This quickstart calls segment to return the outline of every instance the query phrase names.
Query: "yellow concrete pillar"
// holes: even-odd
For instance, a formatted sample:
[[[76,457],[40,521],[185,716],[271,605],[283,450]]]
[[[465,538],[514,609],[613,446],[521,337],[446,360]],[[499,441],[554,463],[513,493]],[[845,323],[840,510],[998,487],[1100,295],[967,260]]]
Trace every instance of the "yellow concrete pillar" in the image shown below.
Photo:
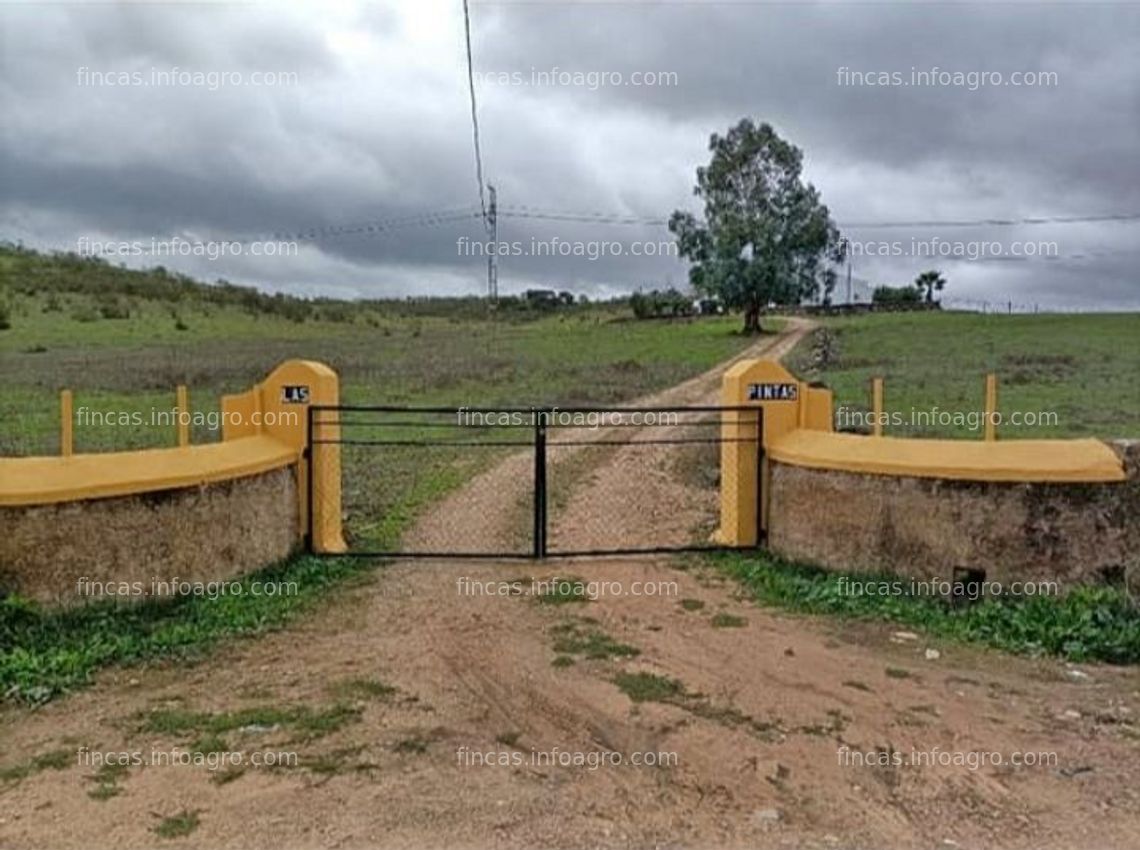
[[[882,437],[882,432],[884,395],[883,390],[883,379],[880,377],[875,377],[872,381],[873,432],[873,436]]]
[[[185,447],[189,445],[190,441],[189,428],[190,424],[188,402],[188,393],[186,385],[178,385],[176,389],[176,407],[178,419],[177,426],[177,439],[179,447]]]
[[[74,447],[73,428],[73,398],[71,390],[65,389],[60,392],[60,456],[72,456]]]
[[[825,387],[808,385],[804,391],[800,404],[802,412],[801,419],[801,427],[815,431],[834,432],[833,392]]]
[[[997,379],[996,374],[990,373],[986,375],[985,388],[985,419],[984,438],[987,442],[996,440],[996,426],[995,417],[997,410]]]
[[[725,411],[722,416],[721,473],[721,523],[713,539],[722,545],[737,546],[756,545],[766,525],[768,486],[768,465],[763,450],[775,439],[804,425],[831,429],[831,395],[827,390],[807,389],[778,362],[769,360],[748,360],[737,363],[725,373],[722,383],[722,406],[744,409]],[[761,409],[763,413],[763,428],[759,427]],[[801,406],[807,404],[809,409],[801,412]]]
[[[248,392],[224,397],[222,401],[223,423],[223,441],[258,435],[269,436],[294,448],[297,453],[298,509],[302,534],[308,534],[311,520],[311,546],[315,552],[333,553],[346,551],[341,522],[341,447],[333,441],[340,439],[340,428],[336,411],[309,411],[314,406],[335,406],[339,404],[339,383],[337,374],[326,365],[314,361],[290,360],[281,364],[261,383]],[[313,423],[312,458],[306,457],[310,417]],[[311,484],[309,478],[310,466],[313,472]]]

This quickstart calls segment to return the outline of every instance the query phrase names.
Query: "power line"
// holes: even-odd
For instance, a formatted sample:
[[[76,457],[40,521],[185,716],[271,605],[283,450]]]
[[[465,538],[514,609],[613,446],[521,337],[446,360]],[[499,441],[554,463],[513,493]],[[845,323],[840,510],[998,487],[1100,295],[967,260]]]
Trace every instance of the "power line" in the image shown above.
[[[916,220],[882,221],[840,223],[840,227],[852,229],[931,227],[1028,226],[1054,224],[1132,222],[1140,220],[1140,213],[1082,216],[1066,216],[1011,218],[996,218],[965,220]],[[606,224],[666,226],[669,220],[659,217],[647,217],[620,213],[555,211],[539,209],[520,205],[499,208],[499,214],[508,217]]]
[[[499,215],[506,217],[525,218],[607,224],[667,226],[667,219],[617,213],[595,212],[572,212],[543,210],[521,205],[513,205],[499,208]]]
[[[469,7],[468,0],[463,0],[466,52],[473,133],[474,150],[476,163],[476,173],[478,185],[480,205],[484,218],[486,218],[486,207],[479,130],[477,114],[472,54]]]
[[[247,245],[257,242],[309,241],[316,242],[351,236],[375,237],[393,231],[407,228],[437,226],[448,223],[482,218],[483,214],[477,209],[469,207],[416,213],[400,217],[370,219],[351,223],[302,227],[294,229],[275,231],[271,234],[265,234],[240,240],[213,240],[226,243]]]
[[[391,231],[414,227],[425,227],[472,219],[482,219],[486,228],[490,228],[490,212],[487,208],[460,207],[419,212],[396,217],[369,219],[349,223],[308,226],[274,232],[270,235],[242,240],[230,240],[245,243],[260,241],[322,241],[348,236],[379,236]],[[842,226],[849,229],[869,228],[1004,226],[1088,223],[1126,223],[1140,220],[1140,214],[1108,214],[1093,216],[1059,216],[1047,218],[907,221],[851,223]],[[667,219],[587,210],[579,212],[548,210],[521,205],[497,206],[495,214],[502,217],[572,222],[576,223],[636,226],[666,226]],[[1110,254],[1133,253],[1136,249],[1110,250],[1087,251],[1062,256],[1010,257],[990,257],[984,259],[1008,261],[1027,259],[1043,260],[1092,259]]]
[[[1128,214],[1111,214],[1087,216],[1064,216],[999,219],[953,220],[924,220],[873,222],[853,222],[840,225],[852,229],[927,227],[1019,226],[1056,224],[1128,222],[1140,220],[1140,212]]]
[[[353,235],[378,235],[385,232],[411,227],[434,226],[450,222],[483,217],[482,212],[470,208],[453,209],[423,212],[400,217],[383,219],[374,219],[338,225],[326,225],[318,227],[304,227],[291,232],[275,232],[272,237],[277,240],[304,240],[315,241]]]

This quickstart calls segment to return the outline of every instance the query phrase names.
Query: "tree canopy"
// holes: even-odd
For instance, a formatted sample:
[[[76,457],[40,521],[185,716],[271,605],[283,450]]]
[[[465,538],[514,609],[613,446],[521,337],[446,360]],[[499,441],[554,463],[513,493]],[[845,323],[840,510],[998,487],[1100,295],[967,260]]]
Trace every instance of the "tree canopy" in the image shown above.
[[[758,332],[760,311],[769,303],[796,304],[806,299],[829,296],[837,278],[829,264],[843,260],[845,250],[839,232],[815,188],[801,179],[803,155],[800,149],[780,137],[771,125],[744,118],[724,136],[713,134],[708,145],[712,155],[709,165],[698,168],[694,194],[704,201],[704,220],[699,222],[692,214],[675,210],[668,225],[678,239],[679,253],[691,261],[690,281],[698,292],[719,297],[727,307],[745,311],[745,332]]]
[[[924,296],[925,302],[929,304],[934,302],[934,293],[942,291],[946,284],[945,278],[936,270],[931,270],[920,273],[916,278],[914,282],[914,286],[920,294]]]

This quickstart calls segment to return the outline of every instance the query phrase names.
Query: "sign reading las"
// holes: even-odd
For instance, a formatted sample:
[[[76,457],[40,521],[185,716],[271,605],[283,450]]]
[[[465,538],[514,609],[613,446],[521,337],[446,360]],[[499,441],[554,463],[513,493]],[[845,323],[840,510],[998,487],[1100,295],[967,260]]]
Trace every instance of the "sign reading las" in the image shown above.
[[[798,397],[798,385],[794,383],[753,383],[748,385],[748,399],[752,401],[796,401]]]
[[[308,404],[310,396],[310,389],[308,385],[284,385],[282,388],[282,402],[289,404]]]

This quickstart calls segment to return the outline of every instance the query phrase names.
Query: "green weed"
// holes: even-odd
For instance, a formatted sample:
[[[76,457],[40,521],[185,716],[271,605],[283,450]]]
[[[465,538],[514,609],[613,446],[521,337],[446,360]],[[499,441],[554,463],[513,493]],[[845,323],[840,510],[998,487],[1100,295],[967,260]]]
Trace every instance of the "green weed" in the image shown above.
[[[1012,652],[1034,655],[1052,654],[1073,661],[1102,661],[1119,664],[1140,664],[1140,612],[1124,589],[1104,586],[1078,586],[1062,596],[987,597],[971,605],[957,605],[935,596],[855,595],[843,592],[840,580],[844,574],[785,561],[766,553],[756,554],[710,554],[710,562],[742,584],[755,601],[795,612],[882,621],[905,626],[942,638],[981,644]],[[896,576],[846,575],[853,581],[891,581]]]
[[[196,830],[200,824],[199,811],[184,810],[175,815],[163,817],[153,829],[154,833],[161,838],[170,839],[188,836]]]

